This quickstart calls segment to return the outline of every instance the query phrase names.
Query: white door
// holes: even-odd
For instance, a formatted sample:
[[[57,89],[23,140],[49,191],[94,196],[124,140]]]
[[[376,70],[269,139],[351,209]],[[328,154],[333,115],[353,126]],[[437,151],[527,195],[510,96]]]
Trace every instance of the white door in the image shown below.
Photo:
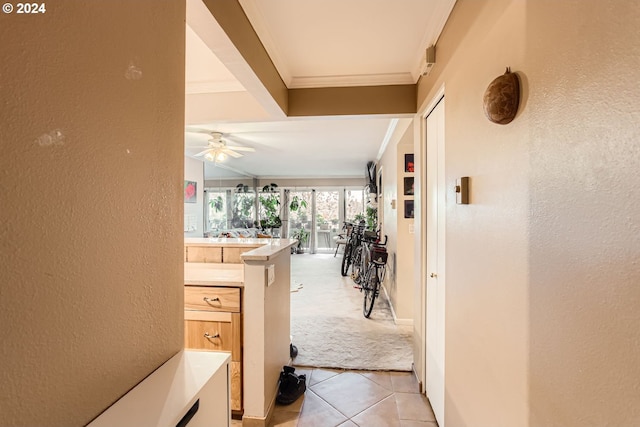
[[[426,122],[426,264],[427,271],[426,286],[426,347],[425,351],[426,367],[426,394],[429,399],[440,427],[444,427],[445,365],[445,302],[444,221],[445,208],[444,159],[444,98],[442,98],[427,117]]]

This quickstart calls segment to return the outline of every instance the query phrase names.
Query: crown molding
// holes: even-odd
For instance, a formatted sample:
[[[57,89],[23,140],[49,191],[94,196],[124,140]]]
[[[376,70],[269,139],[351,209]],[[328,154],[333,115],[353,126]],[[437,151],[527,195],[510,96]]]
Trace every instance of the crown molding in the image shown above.
[[[404,73],[373,74],[361,75],[350,75],[297,77],[293,77],[289,86],[290,89],[311,88],[336,87],[370,86],[415,84],[417,80],[414,80],[410,72]]]

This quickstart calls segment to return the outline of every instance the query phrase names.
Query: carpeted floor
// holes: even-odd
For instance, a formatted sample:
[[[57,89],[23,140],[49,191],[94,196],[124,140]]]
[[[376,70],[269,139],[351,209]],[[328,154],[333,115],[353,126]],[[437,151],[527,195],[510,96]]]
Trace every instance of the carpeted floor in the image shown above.
[[[408,326],[398,326],[394,324],[389,304],[383,291],[377,300],[370,318],[366,319],[362,314],[363,294],[354,285],[350,277],[341,277],[340,272],[341,257],[339,253],[334,259],[333,254],[292,254],[291,332],[293,337],[293,343],[298,348],[299,354],[294,360],[295,365],[300,366],[373,370],[387,370],[410,371],[413,359],[412,350],[412,328]]]

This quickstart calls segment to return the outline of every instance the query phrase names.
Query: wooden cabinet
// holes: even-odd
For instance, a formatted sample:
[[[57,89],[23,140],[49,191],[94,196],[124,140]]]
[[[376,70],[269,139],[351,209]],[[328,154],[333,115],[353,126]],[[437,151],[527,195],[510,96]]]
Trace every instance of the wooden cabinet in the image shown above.
[[[243,410],[242,395],[242,321],[241,288],[237,287],[185,285],[184,291],[185,309],[185,348],[228,352],[231,353],[230,373],[231,389],[230,398],[232,411],[239,413]]]
[[[223,263],[238,263],[236,264],[242,263],[241,256],[244,253],[253,250],[258,246],[254,247],[223,247]]]
[[[258,245],[254,246],[230,247],[207,246],[200,244],[185,244],[184,261],[186,262],[197,263],[225,263],[240,264],[242,263],[241,256],[244,253],[260,247]]]
[[[188,262],[211,263],[218,263],[222,262],[222,248],[220,247],[202,246],[190,245],[185,247],[185,261]]]

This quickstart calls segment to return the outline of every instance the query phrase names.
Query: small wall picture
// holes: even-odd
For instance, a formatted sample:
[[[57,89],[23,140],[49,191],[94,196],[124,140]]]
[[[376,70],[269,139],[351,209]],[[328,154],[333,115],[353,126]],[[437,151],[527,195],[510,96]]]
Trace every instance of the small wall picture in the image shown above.
[[[405,200],[404,203],[404,209],[405,209],[404,213],[404,217],[407,218],[414,218],[414,201],[412,200]]]
[[[197,182],[193,181],[189,181],[185,180],[184,183],[184,202],[187,203],[196,203],[197,201]]]
[[[404,189],[403,194],[406,195],[414,195],[414,177],[405,177],[404,180]]]
[[[414,171],[414,154],[405,154],[405,159],[404,166],[405,172],[409,172],[413,173]]]

